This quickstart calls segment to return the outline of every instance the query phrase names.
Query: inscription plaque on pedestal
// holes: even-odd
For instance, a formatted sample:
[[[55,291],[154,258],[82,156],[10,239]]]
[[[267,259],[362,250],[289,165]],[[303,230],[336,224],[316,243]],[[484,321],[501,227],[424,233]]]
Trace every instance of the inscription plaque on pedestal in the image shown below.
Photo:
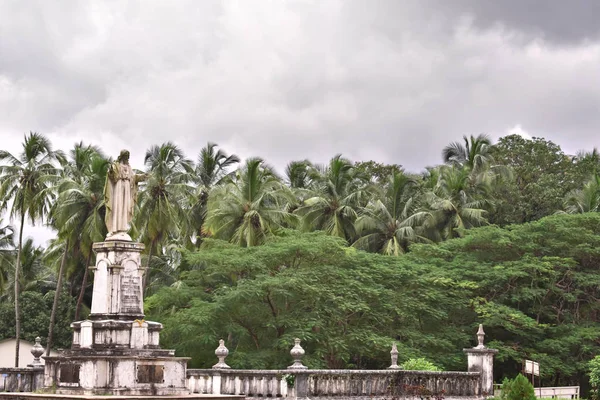
[[[121,276],[121,312],[130,313],[141,313],[141,306],[142,302],[141,295],[141,280],[139,276]]]
[[[160,383],[164,382],[164,365],[147,364],[143,364],[137,366],[137,383]]]
[[[80,368],[80,364],[70,363],[62,363],[60,366],[60,383],[69,383],[74,384],[72,383],[78,384],[79,382]]]

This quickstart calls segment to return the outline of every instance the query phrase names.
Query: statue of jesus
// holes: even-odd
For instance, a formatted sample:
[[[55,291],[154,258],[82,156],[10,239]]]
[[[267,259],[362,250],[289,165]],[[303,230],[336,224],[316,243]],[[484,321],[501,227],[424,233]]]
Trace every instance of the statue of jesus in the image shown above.
[[[108,169],[105,187],[104,191],[106,210],[105,222],[108,230],[108,234],[105,240],[132,240],[127,233],[130,229],[130,225],[133,215],[134,206],[137,198],[137,190],[138,182],[146,180],[146,174],[135,174],[129,163],[130,152],[126,150],[122,150],[116,161],[111,164]]]

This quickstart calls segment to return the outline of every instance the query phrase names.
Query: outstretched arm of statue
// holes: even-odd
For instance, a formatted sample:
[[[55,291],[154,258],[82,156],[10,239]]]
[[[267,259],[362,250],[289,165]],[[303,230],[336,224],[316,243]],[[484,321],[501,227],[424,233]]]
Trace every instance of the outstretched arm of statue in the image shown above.
[[[149,175],[148,173],[144,173],[140,174],[135,174],[135,181],[136,183],[145,181],[148,179]]]

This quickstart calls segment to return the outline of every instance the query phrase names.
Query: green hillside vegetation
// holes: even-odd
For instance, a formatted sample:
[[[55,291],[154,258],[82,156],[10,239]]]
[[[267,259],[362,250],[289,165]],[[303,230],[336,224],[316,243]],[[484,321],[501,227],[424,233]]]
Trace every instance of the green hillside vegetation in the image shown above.
[[[465,370],[462,348],[473,346],[477,324],[484,323],[488,345],[500,349],[496,365],[497,380],[516,375],[524,357],[541,362],[544,385],[586,383],[586,363],[600,352],[600,283],[599,258],[600,156],[595,149],[572,156],[564,154],[559,146],[544,139],[507,136],[494,143],[484,135],[466,137],[441,149],[441,164],[417,173],[403,170],[401,163],[386,165],[370,160],[354,161],[335,154],[325,166],[306,160],[291,161],[282,175],[259,157],[242,161],[209,142],[194,161],[172,142],[150,147],[141,170],[149,175],[140,190],[131,236],[146,245],[143,263],[149,267],[145,290],[147,318],[164,323],[163,345],[192,358],[190,366],[211,367],[218,339],[223,338],[230,350],[228,364],[241,368],[278,368],[287,366],[293,337],[303,338],[306,365],[316,368],[387,368],[391,343],[398,342],[399,363],[422,358],[443,369]],[[110,158],[99,148],[79,143],[67,152],[56,150],[42,134],[26,134],[21,153],[0,152],[0,205],[7,215],[0,229],[0,312],[3,322],[0,338],[19,336],[30,340],[38,335],[58,348],[70,346],[69,322],[89,314],[92,278],[87,267],[93,263],[92,243],[105,238],[103,189]],[[57,234],[47,248],[36,247],[28,238],[28,222],[48,226]]]

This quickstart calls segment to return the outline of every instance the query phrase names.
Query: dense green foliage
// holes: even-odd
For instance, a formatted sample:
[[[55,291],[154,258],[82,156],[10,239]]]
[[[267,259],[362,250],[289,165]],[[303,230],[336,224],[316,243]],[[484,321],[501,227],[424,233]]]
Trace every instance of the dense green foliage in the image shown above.
[[[50,291],[46,293],[35,292],[30,290],[23,293],[21,297],[22,324],[23,334],[22,338],[33,343],[38,335],[45,342],[47,338],[50,315],[53,303],[54,291]],[[73,320],[74,314],[74,298],[62,295],[58,313],[57,328],[55,332],[55,348],[69,348],[71,344],[72,330],[68,327]],[[15,324],[14,305],[8,302],[2,302],[0,305],[0,320],[3,322],[0,325],[0,337],[5,338],[13,338],[15,335]]]
[[[356,251],[342,240],[319,233],[302,234],[288,230],[259,247],[244,248],[208,239],[203,250],[186,254],[186,269],[177,285],[163,289],[147,300],[150,316],[166,323],[164,339],[183,353],[194,357],[191,365],[208,367],[213,360],[212,347],[222,337],[233,351],[228,360],[235,367],[284,367],[288,361],[287,353],[294,337],[304,339],[307,364],[316,367],[385,367],[389,360],[389,348],[394,340],[399,341],[400,361],[422,356],[447,369],[464,369],[462,349],[471,345],[478,322],[484,323],[489,345],[500,350],[496,364],[497,377],[515,375],[525,357],[540,361],[544,381],[554,384],[575,383],[585,379],[588,360],[600,352],[600,273],[600,214],[555,215],[533,223],[502,228],[491,226],[470,230],[464,237],[437,244],[415,245],[403,258],[390,257]]]
[[[353,161],[336,154],[325,166],[305,160],[291,161],[282,177],[260,157],[243,161],[209,143],[193,162],[173,142],[151,147],[146,153],[144,169],[148,179],[141,186],[131,237],[146,244],[143,263],[149,267],[145,284],[148,317],[164,323],[164,344],[193,359],[190,366],[211,366],[214,362],[214,348],[219,338],[225,339],[231,352],[227,362],[236,367],[277,368],[289,365],[289,350],[294,337],[302,338],[308,366],[336,368],[386,368],[388,364],[391,342],[398,342],[400,363],[423,358],[444,369],[465,370],[465,359],[461,349],[472,345],[478,323],[484,324],[490,346],[500,349],[496,364],[497,378],[515,375],[525,357],[541,363],[544,384],[585,384],[590,360],[599,353],[600,221],[600,157],[597,151],[568,156],[554,143],[539,138],[503,137],[495,144],[483,134],[449,144],[442,152],[442,163],[419,174],[405,172],[399,164],[387,165],[371,161]],[[22,156],[0,153],[0,176],[8,183],[0,185],[0,204],[17,220],[42,221],[58,233],[47,249],[37,248],[21,236],[28,226],[21,224],[19,230],[0,224],[0,295],[5,300],[0,311],[8,322],[8,310],[14,311],[0,337],[14,336],[21,315],[23,338],[33,338],[50,325],[50,308],[54,310],[56,325],[52,330],[55,346],[68,345],[68,324],[75,314],[84,318],[92,297],[88,265],[94,262],[90,244],[105,237],[103,188],[109,159],[97,148],[78,144],[68,153],[55,152],[42,134],[26,136]],[[38,301],[39,316],[28,307]],[[14,299],[22,300],[22,311]]]
[[[440,368],[436,366],[436,365],[429,361],[424,358],[411,358],[401,364],[401,368],[405,370],[428,371],[440,371]]]

